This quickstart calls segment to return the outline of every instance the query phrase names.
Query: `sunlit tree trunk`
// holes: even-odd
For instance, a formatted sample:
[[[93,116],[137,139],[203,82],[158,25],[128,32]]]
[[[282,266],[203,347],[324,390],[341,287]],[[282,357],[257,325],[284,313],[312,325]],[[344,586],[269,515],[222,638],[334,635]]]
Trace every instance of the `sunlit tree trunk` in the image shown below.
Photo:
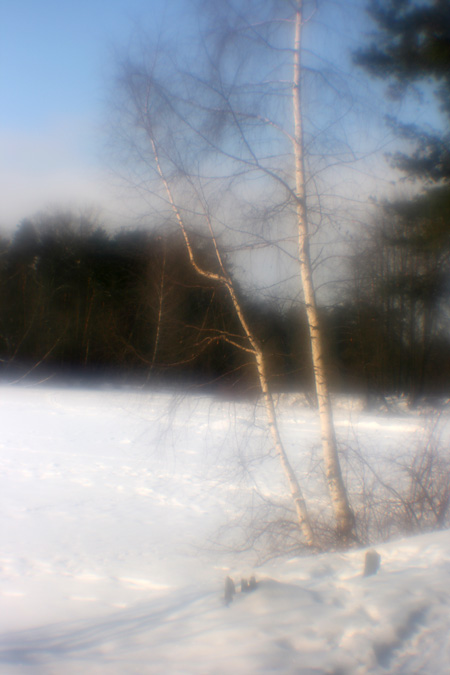
[[[298,0],[295,20],[295,32],[293,85],[294,139],[296,204],[300,269],[310,337],[314,375],[320,419],[322,445],[327,482],[332,502],[338,534],[345,542],[351,538],[354,525],[354,517],[348,502],[347,492],[343,482],[338,453],[328,383],[328,378],[324,352],[323,339],[313,281],[309,238],[305,183],[304,152],[302,121],[301,78],[302,0]]]
[[[224,335],[223,339],[252,354],[254,358],[271,436],[285,476],[288,482],[296,513],[298,525],[308,546],[313,546],[315,541],[307,508],[298,479],[293,469],[286,452],[279,432],[274,402],[269,386],[264,354],[259,342],[246,319],[232,280],[224,264],[220,251],[207,211],[204,213],[218,266],[219,272],[214,272],[206,269],[197,262],[188,231],[181,213],[175,201],[171,187],[161,165],[158,147],[149,126],[148,131],[157,170],[166,191],[168,200],[184,239],[190,262],[199,275],[219,283],[227,289],[234,309],[243,330],[248,346],[244,346]]]

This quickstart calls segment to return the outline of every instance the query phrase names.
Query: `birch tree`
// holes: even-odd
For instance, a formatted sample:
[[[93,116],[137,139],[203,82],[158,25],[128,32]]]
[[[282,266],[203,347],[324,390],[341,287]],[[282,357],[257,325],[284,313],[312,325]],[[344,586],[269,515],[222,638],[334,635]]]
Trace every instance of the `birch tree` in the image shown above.
[[[295,31],[293,57],[293,74],[292,99],[294,122],[294,133],[292,141],[295,167],[295,189],[294,198],[296,206],[299,248],[299,261],[310,336],[314,375],[320,419],[323,451],[327,482],[333,506],[338,531],[343,540],[348,540],[352,533],[354,521],[340,467],[325,360],[322,333],[315,294],[312,272],[312,263],[309,245],[310,234],[308,224],[308,213],[305,168],[305,146],[303,137],[301,66],[302,44],[302,34],[304,19],[302,0],[295,2]]]
[[[231,274],[222,255],[223,246],[239,254],[267,247],[297,259],[309,327],[311,351],[320,420],[325,471],[339,540],[347,544],[354,536],[354,520],[341,474],[313,275],[314,261],[311,252],[312,229],[317,232],[325,213],[320,199],[318,172],[326,167],[329,138],[324,130],[330,127],[331,98],[327,102],[314,135],[305,140],[305,106],[308,100],[304,80],[306,72],[322,80],[331,85],[325,96],[341,95],[331,74],[303,65],[303,32],[316,5],[298,0],[257,0],[210,2],[201,5],[198,37],[189,53],[163,49],[160,43],[137,61],[128,58],[121,67],[121,122],[115,137],[123,142],[132,160],[133,184],[142,188],[152,209],[158,204],[170,210],[183,235],[192,266],[198,274],[222,285],[227,290],[243,333],[239,336],[219,336],[248,352],[254,360],[272,437],[286,477],[304,539],[309,545],[316,543],[301,489],[283,446],[267,376],[264,351],[245,316]],[[214,259],[208,268],[198,263],[193,250],[189,225],[200,226],[213,244]],[[342,144],[337,150],[342,155],[348,151]]]

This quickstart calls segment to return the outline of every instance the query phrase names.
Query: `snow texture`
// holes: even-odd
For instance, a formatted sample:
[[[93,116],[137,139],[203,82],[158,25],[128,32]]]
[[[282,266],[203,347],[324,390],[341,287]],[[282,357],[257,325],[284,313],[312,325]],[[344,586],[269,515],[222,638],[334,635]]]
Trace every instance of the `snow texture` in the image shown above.
[[[265,434],[263,411],[251,404],[212,400],[208,397],[142,393],[134,390],[105,391],[38,388],[1,388],[0,499],[0,674],[5,675],[103,675],[273,673],[354,675],[367,673],[442,674],[450,672],[450,540],[448,531],[407,538],[375,547],[382,560],[377,575],[363,577],[365,550],[275,559],[255,569],[253,551],[242,554],[221,551],[207,541],[219,526],[237,517],[254,490],[270,495],[284,489]],[[401,413],[394,415],[366,414],[355,406],[343,405],[337,409],[336,422],[342,444],[357,436],[375,459],[410,444],[427,423],[426,416]],[[279,402],[282,433],[310,500],[326,499],[310,480],[311,452],[319,438],[316,413],[290,399]],[[228,607],[222,598],[227,575],[235,581],[236,594]],[[258,587],[250,592],[240,592],[240,580],[255,575]],[[449,436],[445,418],[440,438]]]

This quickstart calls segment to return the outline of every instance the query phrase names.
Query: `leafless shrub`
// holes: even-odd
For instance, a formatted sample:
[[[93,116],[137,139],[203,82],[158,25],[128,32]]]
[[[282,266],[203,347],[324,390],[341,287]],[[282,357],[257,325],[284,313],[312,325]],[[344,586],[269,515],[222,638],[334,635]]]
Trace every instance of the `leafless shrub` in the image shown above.
[[[450,526],[450,451],[441,445],[437,433],[437,426],[435,422],[423,438],[419,440],[414,448],[403,453],[400,457],[384,458],[380,467],[375,466],[373,460],[367,458],[361,447],[349,448],[346,454],[346,466],[347,480],[353,485],[350,490],[355,511],[357,532],[360,542],[365,545],[389,540],[396,536],[422,533]]]
[[[340,457],[344,478],[354,510],[358,545],[369,546],[401,536],[418,534],[450,526],[450,452],[440,435],[443,416],[426,410],[430,421],[423,431],[413,437],[408,436],[408,446],[387,449],[377,455],[376,448],[364,447],[355,434],[347,446],[340,442]],[[232,509],[234,514],[215,535],[214,548],[223,553],[252,553],[256,565],[281,556],[301,556],[342,549],[344,545],[335,529],[332,511],[328,501],[324,483],[325,466],[320,446],[316,444],[308,448],[307,463],[303,465],[304,479],[315,543],[313,548],[302,544],[295,512],[290,501],[273,485],[268,490],[263,474],[271,469],[272,454],[265,452],[254,457],[253,470],[265,468],[257,481],[254,471],[249,471],[250,459],[243,450],[240,456],[239,466],[243,477],[248,477],[247,490],[237,508]]]
[[[316,551],[303,543],[299,533],[299,527],[295,511],[287,501],[281,498],[264,496],[255,491],[252,496],[251,504],[244,508],[215,532],[214,539],[209,541],[215,551],[223,553],[245,554],[251,551],[255,565],[260,565],[269,560],[284,555],[307,555]]]
[[[431,440],[426,446],[417,450],[410,464],[403,461],[399,463],[399,468],[409,478],[405,498],[407,510],[404,525],[406,531],[427,531],[431,529],[440,529],[450,524],[450,514],[449,510],[450,498],[450,457]]]

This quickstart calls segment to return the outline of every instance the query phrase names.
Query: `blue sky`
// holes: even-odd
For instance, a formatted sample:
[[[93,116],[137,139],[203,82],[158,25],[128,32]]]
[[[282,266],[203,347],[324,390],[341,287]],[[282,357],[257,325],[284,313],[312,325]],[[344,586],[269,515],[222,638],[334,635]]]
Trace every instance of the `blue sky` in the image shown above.
[[[107,211],[116,208],[113,194],[105,175],[102,155],[105,90],[111,70],[113,48],[127,44],[137,24],[162,21],[166,0],[79,0],[73,3],[66,0],[10,0],[2,3],[0,35],[0,177],[3,195],[0,222],[1,229],[14,227],[20,220],[49,205],[67,205],[76,208],[98,206]]]
[[[23,219],[42,209],[53,206],[73,208],[100,208],[105,221],[125,223],[130,204],[125,202],[109,178],[103,148],[105,139],[102,129],[106,114],[104,103],[113,69],[113,50],[130,44],[138,26],[157,31],[160,26],[174,26],[175,4],[182,7],[183,0],[48,0],[4,0],[2,4],[0,35],[0,179],[2,186],[2,207],[0,213],[0,228],[10,230]],[[362,19],[365,0],[328,0],[332,20],[327,29],[327,49],[346,49],[356,46],[357,27]]]

